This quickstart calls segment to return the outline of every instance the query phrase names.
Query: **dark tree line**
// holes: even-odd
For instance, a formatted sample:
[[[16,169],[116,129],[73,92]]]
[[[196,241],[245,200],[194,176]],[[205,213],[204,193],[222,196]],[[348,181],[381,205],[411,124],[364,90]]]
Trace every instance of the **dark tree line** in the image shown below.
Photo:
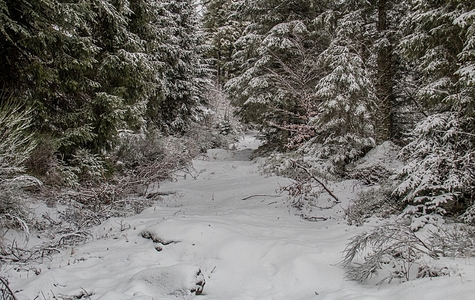
[[[207,76],[207,68],[202,58],[203,42],[195,4],[189,0],[167,1],[135,0],[0,0],[0,65],[2,69],[0,75],[1,101],[4,106],[11,102],[33,110],[35,131],[42,141],[49,141],[60,156],[67,160],[80,148],[99,154],[114,147],[120,130],[137,130],[154,127],[165,133],[179,133],[185,130],[204,100],[202,92]]]

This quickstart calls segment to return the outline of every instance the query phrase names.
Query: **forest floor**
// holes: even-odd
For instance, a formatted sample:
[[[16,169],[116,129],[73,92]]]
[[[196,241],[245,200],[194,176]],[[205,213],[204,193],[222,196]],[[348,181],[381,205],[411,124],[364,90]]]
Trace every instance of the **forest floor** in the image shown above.
[[[347,225],[343,210],[349,201],[361,187],[354,180],[328,184],[342,202],[331,208],[314,211],[314,215],[327,219],[313,222],[300,218],[296,209],[290,207],[287,194],[277,192],[282,187],[291,183],[291,179],[275,176],[264,176],[259,171],[259,165],[249,158],[259,142],[249,134],[231,150],[210,149],[206,155],[194,160],[195,174],[177,174],[177,181],[161,183],[157,191],[163,194],[162,199],[139,214],[128,218],[112,218],[92,229],[93,240],[78,246],[66,248],[62,252],[24,266],[4,265],[0,271],[8,280],[18,299],[90,299],[113,300],[138,299],[195,299],[212,300],[249,299],[416,299],[475,299],[475,261],[470,259],[446,259],[445,263],[455,270],[450,276],[418,279],[406,282],[394,282],[377,285],[371,280],[365,285],[346,279],[344,269],[341,264],[343,252],[351,237],[377,226],[380,221],[374,220],[359,227]]]

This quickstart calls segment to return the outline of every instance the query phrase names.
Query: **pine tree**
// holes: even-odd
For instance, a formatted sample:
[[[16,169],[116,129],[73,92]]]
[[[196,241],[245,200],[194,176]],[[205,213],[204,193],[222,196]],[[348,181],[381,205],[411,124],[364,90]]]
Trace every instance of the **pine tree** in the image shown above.
[[[475,143],[474,133],[473,112],[474,95],[473,90],[473,57],[470,53],[473,48],[473,16],[474,4],[470,1],[455,1],[448,0],[440,2],[422,1],[417,3],[406,21],[411,30],[402,42],[401,47],[408,58],[412,60],[416,68],[416,76],[419,88],[416,98],[424,107],[428,116],[421,121],[411,133],[412,139],[402,152],[408,162],[401,175],[403,181],[396,190],[407,202],[417,205],[422,212],[457,213],[472,204],[474,185],[473,170],[475,166],[472,156]]]
[[[212,67],[215,72],[215,84],[220,87],[228,80],[233,77],[232,58],[235,51],[235,43],[242,33],[244,25],[243,22],[232,19],[233,11],[233,0],[209,0],[204,2],[205,10],[203,17],[203,26],[205,31],[207,46],[206,57],[211,59]]]
[[[226,87],[234,103],[240,107],[240,113],[246,120],[258,124],[266,133],[269,142],[282,146],[292,141],[299,130],[313,112],[307,112],[309,99],[300,98],[297,91],[307,95],[311,93],[317,80],[315,66],[316,54],[322,51],[328,43],[328,37],[324,31],[317,27],[313,21],[323,10],[322,3],[318,1],[298,1],[290,2],[278,1],[242,1],[238,3],[238,9],[234,17],[248,23],[243,35],[236,43],[236,51],[233,58],[238,70],[236,77],[228,81]],[[306,70],[311,70],[306,78],[297,72],[297,69]],[[281,80],[293,77],[293,80]]]
[[[343,173],[345,165],[359,158],[374,146],[374,128],[371,120],[372,114],[376,111],[375,107],[377,102],[376,91],[372,81],[372,73],[366,61],[365,35],[364,28],[365,21],[362,9],[356,9],[344,2],[337,9],[334,17],[337,21],[333,29],[332,41],[327,49],[319,55],[319,65],[322,75],[316,86],[316,96],[319,100],[318,112],[310,123],[315,129],[316,137],[312,140],[313,146],[307,145],[307,151],[311,151],[315,158],[327,160],[331,173]]]
[[[149,121],[168,133],[181,133],[187,128],[194,117],[200,114],[200,110],[205,102],[203,91],[208,79],[208,67],[203,58],[204,46],[204,41],[195,5],[189,0],[179,0],[181,1],[158,2],[156,21],[152,24],[158,31],[156,35],[158,38],[154,41],[153,50],[153,60],[157,66],[156,70],[160,89],[157,96],[149,103],[147,116]]]

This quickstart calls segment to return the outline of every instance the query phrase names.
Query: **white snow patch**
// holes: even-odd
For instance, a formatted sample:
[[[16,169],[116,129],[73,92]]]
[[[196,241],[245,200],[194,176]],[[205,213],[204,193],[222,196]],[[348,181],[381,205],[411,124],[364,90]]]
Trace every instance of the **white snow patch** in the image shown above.
[[[328,209],[321,209],[317,213],[332,217],[323,222],[309,222],[301,219],[288,207],[286,197],[275,192],[282,186],[287,185],[292,181],[281,177],[264,177],[259,174],[258,166],[245,158],[260,143],[249,135],[233,151],[213,150],[208,152],[209,160],[194,160],[194,168],[202,171],[198,177],[160,183],[160,190],[175,192],[138,215],[127,218],[113,218],[93,229],[95,241],[65,249],[60,254],[15,270],[10,265],[2,265],[0,274],[8,279],[19,300],[77,299],[86,292],[91,295],[82,299],[121,300],[180,299],[227,300],[281,299],[304,300],[312,299],[327,300],[384,300],[391,299],[412,300],[473,299],[475,274],[474,262],[469,259],[440,259],[439,264],[447,263],[451,270],[459,270],[444,277],[420,279],[399,284],[363,285],[347,280],[341,262],[342,252],[351,237],[377,226],[375,222],[358,227],[348,226],[340,213],[345,200],[354,197],[356,190],[352,182],[327,183],[343,203]],[[394,148],[383,144],[361,163],[370,165],[375,162],[396,166],[396,162],[386,161],[386,153]],[[207,281],[202,294],[198,296],[191,292],[202,278]],[[144,238],[141,233],[147,230],[154,238]],[[33,269],[41,270],[39,275],[34,275]]]
[[[369,168],[378,165],[382,166],[391,171],[396,171],[403,167],[403,163],[399,160],[397,158],[400,148],[391,142],[387,141],[377,146],[371,150],[362,158],[354,165],[356,165],[355,169],[360,169]]]

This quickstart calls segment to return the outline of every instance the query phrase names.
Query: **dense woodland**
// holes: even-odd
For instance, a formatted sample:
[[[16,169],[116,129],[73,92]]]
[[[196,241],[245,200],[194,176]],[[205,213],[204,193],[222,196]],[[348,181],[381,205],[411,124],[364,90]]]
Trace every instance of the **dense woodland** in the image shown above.
[[[210,1],[205,19],[207,28],[211,28],[212,55],[219,83],[223,84],[244,119],[256,123],[266,135],[267,142],[281,148],[302,151],[314,159],[326,162],[326,171],[343,177],[348,166],[376,145],[389,141],[403,147],[400,155],[407,165],[398,176],[399,183],[392,195],[407,203],[414,203],[425,212],[447,213],[447,209],[462,211],[473,204],[474,186],[473,159],[474,133],[473,106],[475,94],[474,60],[475,56],[475,4],[471,1]]]
[[[421,214],[434,213],[457,217],[468,223],[475,223],[475,22],[475,2],[471,0],[304,0],[208,0],[198,3],[191,0],[158,1],[154,0],[0,0],[0,99],[1,105],[0,116],[0,185],[10,186],[13,178],[26,174],[51,185],[76,187],[113,180],[117,174],[148,172],[144,162],[165,164],[163,151],[150,149],[159,140],[172,136],[179,140],[206,123],[215,90],[225,94],[235,107],[237,116],[261,131],[265,142],[261,153],[291,153],[309,158],[308,165],[319,176],[337,179],[351,176],[350,167],[375,146],[389,142],[401,148],[400,155],[406,166],[396,174],[390,174],[392,185],[386,196],[403,206],[411,203]],[[14,206],[10,192],[1,196],[1,220],[16,220]],[[207,127],[223,135],[234,130],[222,120]],[[140,135],[146,151],[129,138]],[[143,156],[139,159],[129,157],[139,152]],[[211,133],[207,139],[218,139]]]

